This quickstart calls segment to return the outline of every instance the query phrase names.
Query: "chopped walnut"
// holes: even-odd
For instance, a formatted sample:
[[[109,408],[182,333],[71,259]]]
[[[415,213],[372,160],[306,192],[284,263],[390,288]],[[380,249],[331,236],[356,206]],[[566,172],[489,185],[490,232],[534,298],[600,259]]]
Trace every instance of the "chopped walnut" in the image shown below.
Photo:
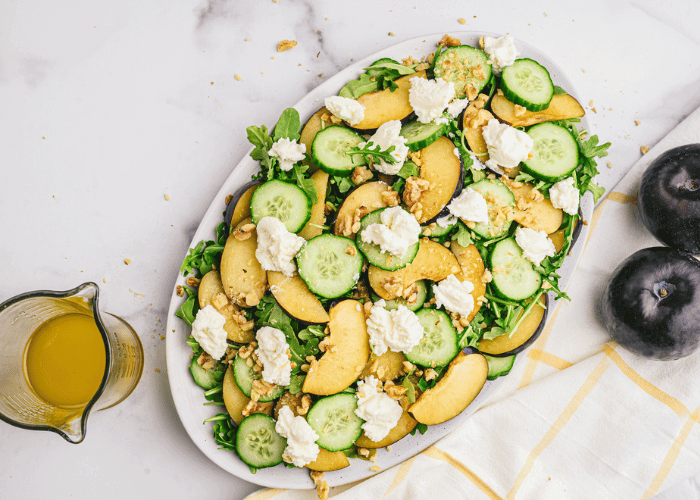
[[[327,500],[329,495],[329,485],[328,487],[327,481],[321,481],[317,486],[317,495],[319,499],[320,500]]]
[[[367,181],[373,177],[373,173],[365,166],[356,166],[351,176],[351,179],[354,184],[357,185],[361,184]]]
[[[262,379],[258,379],[253,381],[252,386],[254,391],[258,393],[259,395],[264,396],[271,394],[277,386],[274,384],[267,382]]]
[[[255,224],[249,223],[239,227],[234,230],[234,237],[239,241],[243,241],[249,239],[256,227]]]
[[[482,51],[485,47],[485,41],[483,36],[480,36],[478,44],[481,50],[482,48]]]
[[[424,377],[426,381],[429,381],[437,377],[437,372],[432,368],[427,368],[424,373]]]
[[[489,269],[485,269],[484,272],[481,277],[481,281],[484,283],[488,283],[492,282],[493,277]]]
[[[403,361],[402,365],[403,367],[403,373],[408,373],[415,369],[416,367],[415,365],[408,361]]]
[[[402,65],[407,66],[411,66],[418,63],[420,61],[415,60],[412,56],[409,56],[409,57],[402,60]]]
[[[348,237],[352,235],[352,216],[347,213],[344,217],[340,218],[337,222],[338,226],[337,225],[338,233],[342,236]]]
[[[381,193],[382,200],[387,206],[391,207],[398,206],[400,202],[399,193],[390,187],[385,191]]]
[[[198,279],[192,276],[191,276],[187,278],[186,282],[188,286],[194,287],[198,287],[200,283],[201,280]]]
[[[297,41],[293,40],[282,40],[278,45],[278,52],[282,52],[291,49],[297,45]]]
[[[330,349],[332,345],[330,341],[330,337],[325,337],[320,343],[319,341],[318,347],[321,352],[325,352]]]
[[[248,307],[252,307],[258,305],[260,301],[260,298],[255,291],[250,291],[249,293],[245,295],[245,302]]]
[[[650,149],[646,146],[641,146],[640,149],[641,153],[644,155],[648,153]]]
[[[441,46],[452,47],[461,45],[461,40],[451,36],[449,34],[445,34],[440,42],[438,42],[438,46]]]
[[[472,72],[474,76],[475,77],[479,79],[484,80],[486,79],[486,76],[484,72],[483,68],[480,64],[473,68]]]
[[[421,157],[421,153],[419,149],[418,151],[410,152],[407,154],[407,158],[411,160],[416,166],[420,167],[422,164]]]
[[[410,176],[406,181],[406,186],[403,192],[403,200],[406,205],[410,206],[418,202],[422,194],[430,188],[430,182],[419,177]]]
[[[516,104],[515,103],[514,110],[514,116],[519,117],[519,116],[523,116],[527,110],[526,108],[520,105]]]
[[[395,276],[391,276],[382,280],[380,285],[394,298],[400,296],[403,292],[404,287],[401,278]]]
[[[356,247],[351,245],[350,245],[346,248],[345,253],[351,256],[353,256],[357,255]]]
[[[228,205],[233,197],[233,195],[232,194],[228,194],[225,198],[225,205]]]
[[[181,297],[182,297],[185,295],[184,288],[180,285],[178,285],[176,289],[176,294]]]
[[[367,448],[358,448],[357,451],[360,456],[365,458],[369,457],[370,452],[369,451]]]
[[[393,384],[389,386],[385,385],[385,391],[388,396],[392,399],[397,401],[401,399],[401,397],[408,391],[407,387],[400,385],[395,385]]]
[[[251,355],[255,349],[255,347],[253,343],[249,344],[251,345],[245,346],[239,349],[238,356],[242,358],[243,359],[245,359],[251,356]]]
[[[198,365],[201,366],[204,370],[208,370],[213,367],[216,363],[216,359],[215,361],[209,354],[203,352],[198,358],[197,361]]]
[[[478,95],[478,91],[476,87],[471,83],[469,83],[466,88],[467,92],[467,98],[471,101],[476,99]]]
[[[381,470],[381,467],[377,465],[375,465],[371,467],[370,470],[374,472],[377,472]]]
[[[271,408],[272,404],[271,402],[263,403],[251,400],[243,409],[241,413],[245,417],[249,416],[256,413],[263,413],[268,414],[270,408]]]
[[[422,213],[423,208],[422,203],[418,202],[410,206],[408,211],[417,219],[415,220],[421,221],[423,212]]]

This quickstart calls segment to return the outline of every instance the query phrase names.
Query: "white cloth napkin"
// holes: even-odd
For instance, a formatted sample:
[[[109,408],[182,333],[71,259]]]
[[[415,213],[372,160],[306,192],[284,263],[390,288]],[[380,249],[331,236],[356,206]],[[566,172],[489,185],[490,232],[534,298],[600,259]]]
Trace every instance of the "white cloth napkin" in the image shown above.
[[[521,353],[514,369],[485,406],[449,435],[409,460],[367,480],[330,490],[335,500],[431,498],[506,499],[510,500],[619,499],[700,500],[700,352],[678,361],[659,362],[638,358],[612,342],[599,316],[599,306],[603,288],[615,266],[638,249],[660,245],[641,224],[636,205],[636,195],[642,173],[654,158],[674,146],[700,142],[700,108],[686,119],[648,153],[631,170],[598,206],[588,223],[592,228],[581,260],[567,291],[572,302],[560,301],[547,328],[528,352]],[[316,491],[267,490],[250,495],[249,500],[295,500],[316,498]]]

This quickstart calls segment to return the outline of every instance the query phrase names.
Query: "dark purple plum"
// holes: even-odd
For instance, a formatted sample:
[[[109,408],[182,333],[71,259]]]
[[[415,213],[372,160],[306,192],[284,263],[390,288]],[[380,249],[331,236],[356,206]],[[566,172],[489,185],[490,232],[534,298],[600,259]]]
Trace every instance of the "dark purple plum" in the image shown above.
[[[654,160],[643,174],[639,190],[638,205],[642,220],[647,229],[663,244],[695,254],[700,254],[700,144],[690,144],[671,149]]]
[[[661,360],[673,360],[688,356],[700,346],[700,262],[688,253],[665,247],[654,247],[638,251],[621,263],[613,273],[602,297],[602,318],[613,339],[630,351],[641,356]]]

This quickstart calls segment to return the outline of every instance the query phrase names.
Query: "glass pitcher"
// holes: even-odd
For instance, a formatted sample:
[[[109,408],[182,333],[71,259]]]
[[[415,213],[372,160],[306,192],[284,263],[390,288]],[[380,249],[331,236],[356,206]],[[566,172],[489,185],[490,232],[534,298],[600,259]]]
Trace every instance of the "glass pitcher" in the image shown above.
[[[0,419],[19,427],[32,430],[46,430],[56,432],[71,443],[80,443],[85,437],[88,415],[93,410],[102,410],[116,405],[124,400],[136,387],[142,374],[144,361],[143,350],[139,337],[130,325],[120,318],[108,313],[100,313],[98,306],[99,287],[94,283],[88,282],[66,292],[38,291],[21,294],[0,304]],[[59,406],[42,399],[28,381],[25,359],[29,340],[37,329],[50,320],[72,314],[92,318],[104,344],[104,372],[98,389],[88,401],[79,405]]]

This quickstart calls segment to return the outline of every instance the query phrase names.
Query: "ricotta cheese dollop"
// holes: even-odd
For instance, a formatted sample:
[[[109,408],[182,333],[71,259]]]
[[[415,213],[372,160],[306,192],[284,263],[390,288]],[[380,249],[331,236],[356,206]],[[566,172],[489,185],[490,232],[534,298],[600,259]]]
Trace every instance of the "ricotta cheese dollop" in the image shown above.
[[[254,352],[263,366],[262,377],[265,382],[282,386],[289,386],[291,377],[291,362],[287,352],[289,349],[285,334],[281,331],[272,327],[266,326],[259,329],[256,333],[256,340],[259,346]]]
[[[382,251],[398,257],[403,258],[410,246],[417,243],[421,230],[420,226],[413,215],[400,207],[390,207],[381,212],[381,223],[376,223],[368,225],[362,232],[362,241],[378,245]]]
[[[268,216],[262,218],[259,222],[256,228],[257,232],[257,248],[255,252],[256,257],[262,268],[268,271],[278,271],[283,273],[289,277],[293,276],[296,269],[296,265],[293,259],[304,244],[306,240],[287,230],[284,224],[278,218]]]
[[[381,125],[368,141],[380,147],[380,150],[385,151],[394,145],[394,149],[391,155],[397,163],[389,164],[380,159],[380,163],[375,163],[374,168],[381,173],[389,175],[396,175],[401,169],[406,159],[409,149],[406,145],[407,139],[400,135],[401,123],[399,120],[391,120]],[[366,142],[359,145],[364,146]]]
[[[278,418],[275,427],[276,432],[287,439],[287,445],[283,453],[283,460],[298,467],[302,467],[313,461],[317,458],[320,451],[319,447],[315,442],[320,438],[308,423],[304,417],[296,416],[288,406],[282,406],[279,412]]]
[[[537,266],[539,266],[543,259],[547,257],[552,257],[556,254],[556,250],[554,244],[544,231],[536,231],[529,228],[520,227],[515,232],[516,243],[521,247],[524,256]]]
[[[554,184],[549,190],[550,200],[555,208],[563,209],[567,214],[576,215],[578,212],[580,197],[580,192],[574,185],[574,181],[573,177],[569,177]]]
[[[485,198],[481,194],[469,187],[465,188],[458,197],[454,199],[449,203],[448,208],[451,214],[465,221],[470,221],[476,223],[489,223],[488,208]]]
[[[297,144],[296,139],[290,141],[288,138],[281,138],[272,145],[269,151],[269,155],[278,158],[280,164],[280,168],[285,171],[290,171],[293,167],[294,163],[304,160],[305,156],[306,148],[305,144]]]
[[[483,137],[488,149],[489,158],[485,165],[500,174],[504,173],[501,167],[508,168],[513,168],[519,165],[520,162],[527,160],[534,146],[532,138],[526,133],[506,124],[501,124],[497,119],[491,119],[488,123],[482,130]]]
[[[359,102],[354,99],[337,96],[330,96],[325,99],[324,104],[327,109],[335,116],[352,126],[360,123],[364,118],[365,107]]]
[[[403,412],[399,402],[392,399],[382,390],[380,382],[373,376],[370,376],[365,379],[359,381],[356,396],[358,400],[358,406],[354,413],[365,421],[361,426],[366,436],[373,441],[379,441],[387,436],[390,430],[395,427]]]
[[[464,317],[468,316],[474,309],[474,299],[471,293],[474,289],[473,284],[469,281],[460,282],[453,273],[445,279],[433,285],[433,291],[437,307],[442,307],[451,312],[458,313]]]
[[[513,37],[507,35],[496,38],[488,36],[484,36],[484,50],[492,62],[492,68],[497,75],[500,75],[502,71],[505,67],[513,64],[515,60],[519,55],[519,51],[515,46]]]
[[[399,305],[397,309],[391,310],[385,309],[386,303],[382,298],[374,303],[370,311],[370,315],[366,321],[367,329],[374,354],[381,356],[390,349],[395,352],[408,352],[419,344],[424,335],[424,330],[416,314],[403,305]]]
[[[448,106],[455,95],[454,83],[446,81],[442,79],[428,80],[424,78],[414,77],[410,79],[411,86],[409,90],[409,102],[417,116],[418,121],[422,123],[428,123],[441,117],[443,112]]]
[[[209,305],[199,310],[192,325],[192,336],[211,357],[218,360],[225,354],[227,346],[227,334],[224,329],[224,325],[226,321],[223,315],[218,312],[212,305]]]

